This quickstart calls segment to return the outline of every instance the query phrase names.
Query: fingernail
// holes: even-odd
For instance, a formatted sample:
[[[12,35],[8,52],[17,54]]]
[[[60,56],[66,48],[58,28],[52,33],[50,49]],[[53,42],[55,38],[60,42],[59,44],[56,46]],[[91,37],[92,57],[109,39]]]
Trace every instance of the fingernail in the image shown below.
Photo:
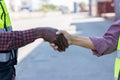
[[[60,34],[59,30],[57,33],[56,31],[56,34]]]

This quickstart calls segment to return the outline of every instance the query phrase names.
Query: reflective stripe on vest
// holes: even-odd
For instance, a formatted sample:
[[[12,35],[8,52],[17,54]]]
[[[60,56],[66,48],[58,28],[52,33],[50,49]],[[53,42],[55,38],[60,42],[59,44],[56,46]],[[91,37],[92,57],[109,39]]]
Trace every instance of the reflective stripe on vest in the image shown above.
[[[11,31],[12,31],[12,29],[9,15],[7,9],[7,8],[5,4],[4,0],[0,0],[0,32]],[[12,51],[0,51],[0,62],[5,62],[9,61],[9,60],[14,58],[14,54],[18,55],[17,54],[17,52],[16,54],[14,50],[10,50]],[[10,56],[13,55],[12,57]]]
[[[117,75],[119,75],[120,69],[120,38],[119,36],[118,43],[117,52],[117,56],[115,60],[114,75],[115,79],[118,80],[118,76],[119,77],[120,77],[120,76]]]

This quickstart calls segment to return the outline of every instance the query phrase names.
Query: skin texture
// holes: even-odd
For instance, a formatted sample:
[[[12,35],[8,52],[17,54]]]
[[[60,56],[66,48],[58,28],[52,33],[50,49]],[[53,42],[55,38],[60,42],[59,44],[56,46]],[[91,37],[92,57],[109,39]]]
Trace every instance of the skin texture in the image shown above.
[[[64,35],[67,40],[67,41],[70,47],[70,45],[75,45],[80,46],[94,50],[95,50],[95,48],[91,40],[87,37],[80,37],[72,35],[65,31],[61,30],[62,31],[59,31],[56,33],[57,35],[62,34]],[[51,46],[56,50],[58,50],[58,46],[56,44],[52,43],[51,42]]]
[[[59,48],[57,50],[61,52],[61,51],[65,51],[66,47],[67,49],[69,45],[66,38],[65,38],[63,34],[58,34],[60,35],[56,35],[59,36],[56,38],[58,39],[54,41],[54,44],[59,46]]]
[[[35,30],[36,34],[38,37],[39,38],[43,38],[44,40],[50,42],[48,43],[53,43],[57,46],[57,50],[61,52],[61,51],[65,51],[65,50],[68,46],[69,45],[66,38],[65,38],[63,34],[60,34],[56,35],[56,33],[58,30],[54,28],[47,27],[44,27],[40,28],[36,28]]]

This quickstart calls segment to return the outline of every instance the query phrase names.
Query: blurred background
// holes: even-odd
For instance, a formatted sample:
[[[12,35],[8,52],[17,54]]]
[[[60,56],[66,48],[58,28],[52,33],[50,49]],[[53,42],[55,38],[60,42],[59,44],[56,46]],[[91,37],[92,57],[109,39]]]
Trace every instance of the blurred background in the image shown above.
[[[118,1],[116,0],[59,0],[61,1],[57,0],[29,0],[31,1],[27,0],[6,0],[6,2],[10,11],[15,12],[26,12],[24,11],[29,12],[45,12],[56,11],[60,11],[64,14],[71,13],[89,12],[89,15],[96,16],[104,16],[104,17],[108,15],[106,14],[105,16],[105,13],[113,13],[115,12],[115,1]],[[113,16],[115,14],[111,15]]]
[[[13,30],[24,30],[37,27],[51,27],[68,31],[71,34],[81,36],[102,36],[111,25],[116,20],[120,19],[120,0],[5,0],[10,14],[13,27]],[[91,50],[81,47],[72,45],[64,52],[62,52],[54,51],[50,46],[48,42],[45,42],[41,39],[37,39],[37,40],[30,44],[19,49],[18,61],[18,65],[16,66],[17,72],[17,80],[113,80],[114,64],[114,60],[116,55],[116,51],[111,54],[99,57],[97,57],[93,55]]]

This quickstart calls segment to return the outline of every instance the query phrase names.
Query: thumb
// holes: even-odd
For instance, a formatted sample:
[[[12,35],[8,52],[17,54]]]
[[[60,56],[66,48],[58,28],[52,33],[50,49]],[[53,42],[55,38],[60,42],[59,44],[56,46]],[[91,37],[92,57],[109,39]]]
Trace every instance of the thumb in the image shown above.
[[[60,30],[56,32],[56,35],[63,34],[65,34],[65,31],[64,30]]]
[[[57,35],[61,34],[61,31],[57,31],[56,34]]]

